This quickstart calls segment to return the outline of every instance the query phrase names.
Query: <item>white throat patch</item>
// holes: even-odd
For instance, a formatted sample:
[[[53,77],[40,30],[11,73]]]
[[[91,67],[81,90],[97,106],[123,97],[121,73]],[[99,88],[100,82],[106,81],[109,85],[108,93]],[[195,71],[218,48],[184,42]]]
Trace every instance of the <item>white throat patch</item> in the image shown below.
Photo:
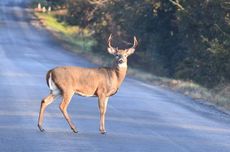
[[[124,63],[118,64],[119,69],[120,68],[127,68],[127,62],[122,62]]]

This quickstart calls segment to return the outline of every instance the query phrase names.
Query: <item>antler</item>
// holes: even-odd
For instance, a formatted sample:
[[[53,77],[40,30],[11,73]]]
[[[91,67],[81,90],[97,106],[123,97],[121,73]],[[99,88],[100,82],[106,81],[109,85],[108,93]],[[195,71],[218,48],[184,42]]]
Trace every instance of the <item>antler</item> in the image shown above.
[[[113,49],[114,49],[111,45],[112,35],[111,33],[108,39],[108,46]]]
[[[108,51],[109,53],[114,55],[115,54],[117,53],[118,49],[119,48],[113,48],[111,45],[112,35],[111,33],[108,39]]]
[[[134,37],[134,43],[132,47],[132,48],[136,48],[138,44],[138,42],[135,36]]]

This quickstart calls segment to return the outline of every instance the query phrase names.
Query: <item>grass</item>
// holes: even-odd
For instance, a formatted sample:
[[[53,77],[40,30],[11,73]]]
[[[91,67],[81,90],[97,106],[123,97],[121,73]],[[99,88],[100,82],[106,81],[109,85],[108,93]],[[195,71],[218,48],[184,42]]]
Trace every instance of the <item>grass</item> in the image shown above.
[[[82,55],[92,62],[99,65],[103,65],[107,64],[111,61],[100,54],[91,51],[92,46],[94,46],[96,42],[91,38],[89,30],[85,29],[81,29],[76,26],[70,26],[65,23],[58,22],[54,14],[40,13],[34,13],[39,19],[44,26],[54,35],[56,39],[60,41],[63,46],[68,49],[76,52]],[[219,107],[223,107],[229,110],[230,108],[230,94],[229,96],[230,88],[230,84],[226,84],[218,86],[214,89],[210,90],[199,85],[191,81],[185,81],[166,78],[153,75],[153,74],[142,71],[140,69],[136,69],[130,68],[127,74],[142,81],[147,82],[151,84],[169,88],[176,91],[184,94],[191,97],[196,100],[201,99],[207,101],[216,105]]]
[[[70,45],[79,48],[75,50],[79,50],[90,51],[92,46],[95,45],[95,42],[90,36],[89,30],[85,29],[82,29],[77,26],[70,26],[63,22],[58,22],[57,17],[56,19],[55,14],[39,13],[38,12],[34,14],[39,18],[39,19],[42,24],[50,31],[54,34],[53,35],[63,42],[70,44]]]
[[[198,100],[207,101],[206,103],[211,104],[218,106],[218,108],[222,108],[222,110],[230,110],[230,93],[229,95],[230,89],[230,84],[226,84],[220,85],[212,89],[208,89],[202,86],[191,81],[187,81],[171,79],[163,77],[159,77],[154,75],[153,74],[142,71],[139,69],[130,69],[129,72],[130,75],[143,81],[166,88],[168,88],[177,92],[179,92],[194,99],[194,100]]]

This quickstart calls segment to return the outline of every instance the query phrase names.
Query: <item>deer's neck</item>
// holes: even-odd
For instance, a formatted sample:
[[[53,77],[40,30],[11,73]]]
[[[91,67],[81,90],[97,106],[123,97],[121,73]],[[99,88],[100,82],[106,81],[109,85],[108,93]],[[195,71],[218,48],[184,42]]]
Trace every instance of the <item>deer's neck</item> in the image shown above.
[[[119,88],[125,77],[127,72],[127,66],[121,67],[117,66],[115,67],[115,71],[117,78],[118,84],[118,88]]]

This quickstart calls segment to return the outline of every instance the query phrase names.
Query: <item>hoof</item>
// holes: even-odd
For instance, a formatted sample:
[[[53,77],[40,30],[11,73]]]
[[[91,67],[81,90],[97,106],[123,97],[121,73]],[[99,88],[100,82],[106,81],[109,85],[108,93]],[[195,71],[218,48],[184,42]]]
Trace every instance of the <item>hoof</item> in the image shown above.
[[[104,135],[105,133],[106,135],[106,131],[104,130],[100,130],[100,133]]]
[[[38,126],[39,130],[42,132],[46,131],[39,125]]]
[[[71,128],[74,133],[78,133],[78,130],[74,128]]]

